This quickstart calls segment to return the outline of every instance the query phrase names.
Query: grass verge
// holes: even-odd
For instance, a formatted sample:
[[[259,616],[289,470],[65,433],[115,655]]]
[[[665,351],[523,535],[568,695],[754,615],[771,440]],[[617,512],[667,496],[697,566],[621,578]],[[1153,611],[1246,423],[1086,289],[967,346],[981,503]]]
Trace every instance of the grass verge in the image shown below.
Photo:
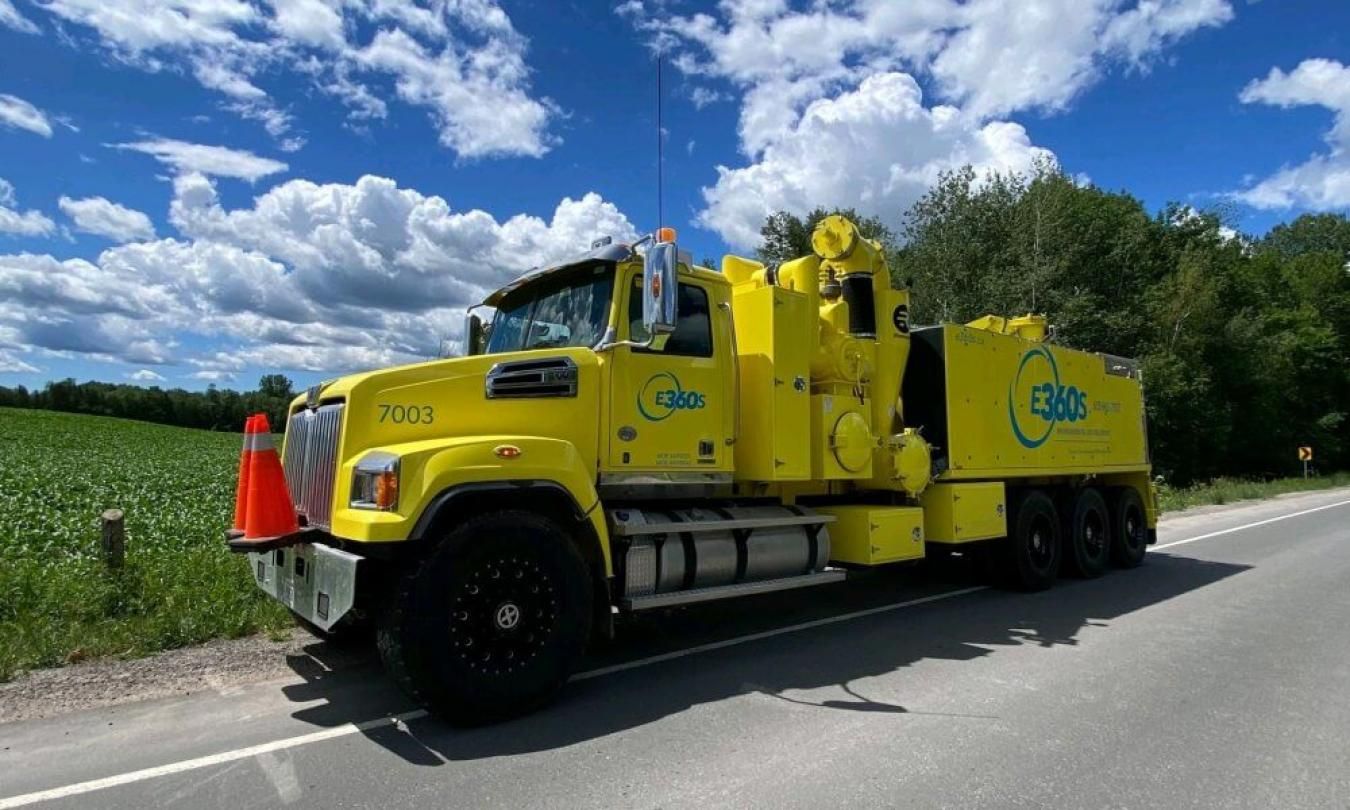
[[[1304,479],[1300,477],[1268,480],[1264,481],[1228,478],[1219,478],[1211,482],[1184,488],[1160,487],[1161,510],[1168,512],[1204,505],[1220,505],[1238,501],[1267,498],[1286,493],[1350,486],[1350,473],[1342,472]]]
[[[235,637],[290,626],[290,613],[255,588],[244,559],[227,551],[220,535],[231,519],[240,436],[94,416],[0,408],[0,682],[26,669],[57,665],[95,656],[137,656],[221,637]],[[109,571],[101,560],[98,518],[104,509],[115,507],[125,511],[126,553],[124,568]]]

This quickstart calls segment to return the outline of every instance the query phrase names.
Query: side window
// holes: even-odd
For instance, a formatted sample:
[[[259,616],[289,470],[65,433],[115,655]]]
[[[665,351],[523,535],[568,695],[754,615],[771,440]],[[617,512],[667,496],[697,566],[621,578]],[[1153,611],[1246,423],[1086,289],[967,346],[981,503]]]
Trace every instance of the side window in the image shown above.
[[[680,283],[678,290],[678,317],[675,330],[668,335],[660,336],[651,349],[633,349],[638,352],[697,357],[712,357],[713,350],[708,294],[703,288],[690,284]],[[630,339],[636,341],[646,341],[648,335],[642,324],[642,300],[641,277],[639,276],[631,290],[628,303]]]

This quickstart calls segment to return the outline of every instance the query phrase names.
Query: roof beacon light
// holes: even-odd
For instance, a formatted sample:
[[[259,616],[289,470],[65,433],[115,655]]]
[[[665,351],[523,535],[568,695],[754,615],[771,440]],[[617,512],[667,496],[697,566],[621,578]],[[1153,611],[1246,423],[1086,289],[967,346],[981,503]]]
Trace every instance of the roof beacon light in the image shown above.
[[[662,227],[657,230],[656,239],[657,243],[671,243],[675,242],[677,237],[676,230],[671,227]]]

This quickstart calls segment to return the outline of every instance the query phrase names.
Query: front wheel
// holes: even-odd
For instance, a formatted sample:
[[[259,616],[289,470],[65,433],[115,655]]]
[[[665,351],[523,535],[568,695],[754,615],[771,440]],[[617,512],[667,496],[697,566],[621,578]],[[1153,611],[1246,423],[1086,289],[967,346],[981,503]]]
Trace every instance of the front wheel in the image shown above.
[[[549,701],[566,681],[585,648],[591,629],[593,596],[587,567],[568,535],[551,520],[527,511],[503,511],[472,518],[451,532],[429,558],[399,582],[379,633],[379,648],[386,667],[405,692],[443,718],[463,725],[491,722],[531,711]]]

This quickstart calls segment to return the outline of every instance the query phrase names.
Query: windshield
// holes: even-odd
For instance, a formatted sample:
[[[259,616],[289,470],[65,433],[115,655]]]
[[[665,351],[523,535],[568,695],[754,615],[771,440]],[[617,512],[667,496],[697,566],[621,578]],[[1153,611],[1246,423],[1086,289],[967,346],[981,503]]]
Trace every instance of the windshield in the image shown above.
[[[598,264],[561,275],[558,279],[545,279],[515,291],[501,303],[491,325],[485,354],[535,349],[596,346],[607,329],[615,267],[611,264]]]

